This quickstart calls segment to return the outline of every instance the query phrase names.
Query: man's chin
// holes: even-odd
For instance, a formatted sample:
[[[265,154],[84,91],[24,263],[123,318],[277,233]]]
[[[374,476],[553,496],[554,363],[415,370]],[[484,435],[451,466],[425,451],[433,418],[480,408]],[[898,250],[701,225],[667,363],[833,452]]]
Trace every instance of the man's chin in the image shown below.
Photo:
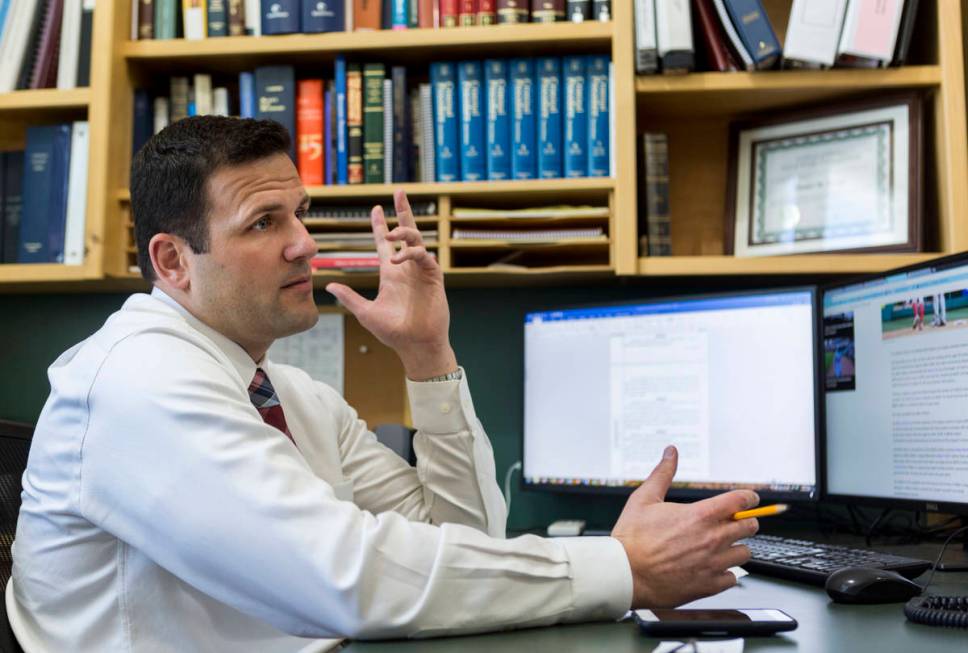
[[[315,326],[319,319],[319,312],[314,304],[308,309],[304,309],[297,313],[294,312],[286,317],[290,318],[280,325],[276,337],[279,338],[297,334],[308,330]]]

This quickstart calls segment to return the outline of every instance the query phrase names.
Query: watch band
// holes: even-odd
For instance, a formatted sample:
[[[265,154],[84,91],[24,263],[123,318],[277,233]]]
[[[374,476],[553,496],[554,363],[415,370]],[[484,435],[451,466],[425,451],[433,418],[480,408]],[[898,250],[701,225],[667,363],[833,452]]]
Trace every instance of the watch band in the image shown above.
[[[461,368],[458,369],[446,374],[433,377],[425,380],[424,382],[441,382],[457,380],[461,380],[463,377]]]

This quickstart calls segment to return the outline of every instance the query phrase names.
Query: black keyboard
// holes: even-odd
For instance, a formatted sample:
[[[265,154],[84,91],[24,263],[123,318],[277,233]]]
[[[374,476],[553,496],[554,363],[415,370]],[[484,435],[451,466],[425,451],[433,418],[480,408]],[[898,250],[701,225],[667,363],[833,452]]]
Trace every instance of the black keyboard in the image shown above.
[[[870,550],[767,535],[758,535],[741,541],[749,547],[753,558],[743,566],[750,572],[814,585],[823,586],[831,573],[844,567],[866,567],[893,570],[908,578],[915,578],[932,566],[928,561],[881,553]]]

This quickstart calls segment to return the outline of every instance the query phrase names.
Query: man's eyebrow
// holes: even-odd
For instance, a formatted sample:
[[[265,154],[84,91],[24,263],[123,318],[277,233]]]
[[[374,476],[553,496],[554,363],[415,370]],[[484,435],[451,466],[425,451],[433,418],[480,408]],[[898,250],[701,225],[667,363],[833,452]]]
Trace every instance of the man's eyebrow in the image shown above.
[[[285,209],[285,205],[277,202],[273,202],[271,203],[262,204],[256,206],[247,212],[248,215],[253,215],[259,213],[270,213]],[[308,195],[305,195],[300,202],[300,208],[307,207],[309,206],[311,201]]]

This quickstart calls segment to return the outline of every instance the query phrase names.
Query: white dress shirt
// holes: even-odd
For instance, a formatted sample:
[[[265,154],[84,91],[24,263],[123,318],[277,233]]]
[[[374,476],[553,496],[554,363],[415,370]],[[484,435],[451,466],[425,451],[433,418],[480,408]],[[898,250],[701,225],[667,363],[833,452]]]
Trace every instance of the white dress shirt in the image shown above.
[[[496,483],[492,448],[474,411],[466,380],[408,384],[418,461],[415,469],[377,442],[350,406],[334,390],[293,367],[261,361],[279,397],[295,444],[261,418],[247,396],[256,365],[242,348],[200,322],[157,288],[151,295],[135,294],[91,337],[62,354],[49,369],[51,393],[38,422],[26,470],[8,608],[14,632],[27,651],[325,651],[335,637],[378,638],[432,636],[622,616],[631,603],[632,577],[623,547],[613,538],[504,538],[506,510]]]

